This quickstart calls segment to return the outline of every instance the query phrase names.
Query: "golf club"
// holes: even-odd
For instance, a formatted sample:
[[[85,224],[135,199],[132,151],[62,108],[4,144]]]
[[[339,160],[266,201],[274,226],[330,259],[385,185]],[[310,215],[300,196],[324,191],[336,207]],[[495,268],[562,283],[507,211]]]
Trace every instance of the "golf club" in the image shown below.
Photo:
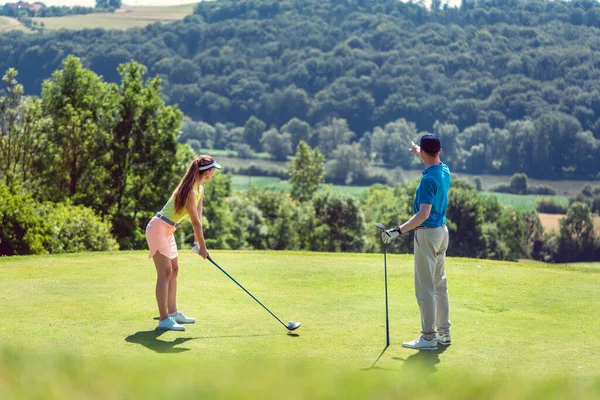
[[[385,290],[385,294],[386,316],[386,346],[390,346],[389,329],[389,324],[388,301],[387,279],[386,252],[386,245],[384,242],[383,246],[384,256],[384,268]],[[385,231],[385,227],[383,224],[377,222],[373,225],[383,232]]]
[[[291,321],[286,324],[279,318],[274,314],[256,298],[230,275],[215,262],[211,257],[207,257],[207,259],[226,275],[249,295],[259,304],[275,318],[279,322],[287,329],[291,331],[298,329],[302,324],[299,322],[295,322]]]

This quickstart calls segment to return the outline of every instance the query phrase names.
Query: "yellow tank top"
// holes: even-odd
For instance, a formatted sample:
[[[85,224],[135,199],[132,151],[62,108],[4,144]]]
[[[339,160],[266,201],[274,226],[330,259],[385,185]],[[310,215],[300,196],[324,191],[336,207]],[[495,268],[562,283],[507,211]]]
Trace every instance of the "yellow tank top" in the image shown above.
[[[175,214],[175,199],[173,194],[160,212],[160,214],[172,221],[176,223],[179,223],[188,216],[188,212],[186,206],[181,210],[179,214]],[[196,205],[198,204],[203,195],[204,191],[203,187],[200,185],[198,190],[194,189]]]

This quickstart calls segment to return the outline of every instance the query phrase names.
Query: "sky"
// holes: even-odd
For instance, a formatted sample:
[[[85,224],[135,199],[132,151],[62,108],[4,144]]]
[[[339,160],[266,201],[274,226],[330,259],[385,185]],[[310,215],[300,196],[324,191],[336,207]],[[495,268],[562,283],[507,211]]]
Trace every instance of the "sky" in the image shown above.
[[[123,0],[123,4],[134,6],[155,6],[178,5],[200,2],[199,0]],[[75,6],[75,5],[91,7],[95,6],[95,0],[40,0],[48,6]],[[451,6],[460,5],[461,0],[448,0],[448,2]],[[0,4],[4,4],[7,2],[15,2],[18,0],[8,0],[10,1],[0,0]],[[32,3],[37,0],[23,0]],[[430,0],[425,0],[426,5],[430,3]],[[444,4],[446,0],[442,0],[442,4]]]
[[[134,6],[156,6],[175,5],[179,5],[199,2],[199,0],[124,0],[123,4]],[[48,6],[77,6],[75,5],[90,7],[95,7],[95,0],[39,0]],[[16,2],[19,0],[8,0],[10,1],[0,0],[0,4],[4,4],[7,2]],[[22,0],[31,3],[33,3],[38,0]]]

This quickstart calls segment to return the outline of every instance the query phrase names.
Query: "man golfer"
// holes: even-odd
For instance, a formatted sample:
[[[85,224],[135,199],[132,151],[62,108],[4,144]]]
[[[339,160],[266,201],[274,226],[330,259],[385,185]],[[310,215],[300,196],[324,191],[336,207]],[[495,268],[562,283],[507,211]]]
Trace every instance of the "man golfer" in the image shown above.
[[[448,295],[445,271],[445,258],[449,239],[448,230],[445,224],[449,189],[451,185],[451,175],[448,166],[440,161],[441,145],[440,141],[435,135],[427,134],[421,138],[419,146],[413,142],[409,152],[420,156],[424,163],[425,168],[422,173],[422,177],[417,188],[413,207],[414,215],[405,223],[382,233],[383,242],[387,244],[400,235],[414,229],[414,252],[415,292],[421,315],[421,336],[413,341],[402,343],[403,347],[420,350],[437,350],[437,344],[451,345]]]

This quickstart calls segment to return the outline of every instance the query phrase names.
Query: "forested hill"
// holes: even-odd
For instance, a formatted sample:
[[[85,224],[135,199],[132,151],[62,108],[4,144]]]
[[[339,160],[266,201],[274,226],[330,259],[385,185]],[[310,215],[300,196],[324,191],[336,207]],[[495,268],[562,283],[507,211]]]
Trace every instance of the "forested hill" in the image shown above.
[[[80,57],[88,67],[110,81],[118,81],[117,65],[133,58],[147,66],[150,76],[159,75],[163,78],[164,96],[171,105],[177,103],[187,116],[212,124],[229,122],[242,127],[252,115],[264,121],[266,126],[280,128],[294,117],[315,126],[334,117],[345,119],[364,150],[369,148],[374,131],[402,118],[416,124],[417,131],[435,131],[453,142],[453,148],[446,146],[446,156],[455,160],[457,170],[497,173],[525,172],[538,178],[597,178],[600,165],[600,4],[595,1],[496,0],[464,1],[460,8],[445,8],[434,0],[432,12],[418,5],[391,0],[242,0],[199,3],[194,15],[176,23],[121,31],[91,30],[36,34],[11,33],[0,36],[0,72],[15,66],[27,93],[38,94],[42,84],[69,53]]]

